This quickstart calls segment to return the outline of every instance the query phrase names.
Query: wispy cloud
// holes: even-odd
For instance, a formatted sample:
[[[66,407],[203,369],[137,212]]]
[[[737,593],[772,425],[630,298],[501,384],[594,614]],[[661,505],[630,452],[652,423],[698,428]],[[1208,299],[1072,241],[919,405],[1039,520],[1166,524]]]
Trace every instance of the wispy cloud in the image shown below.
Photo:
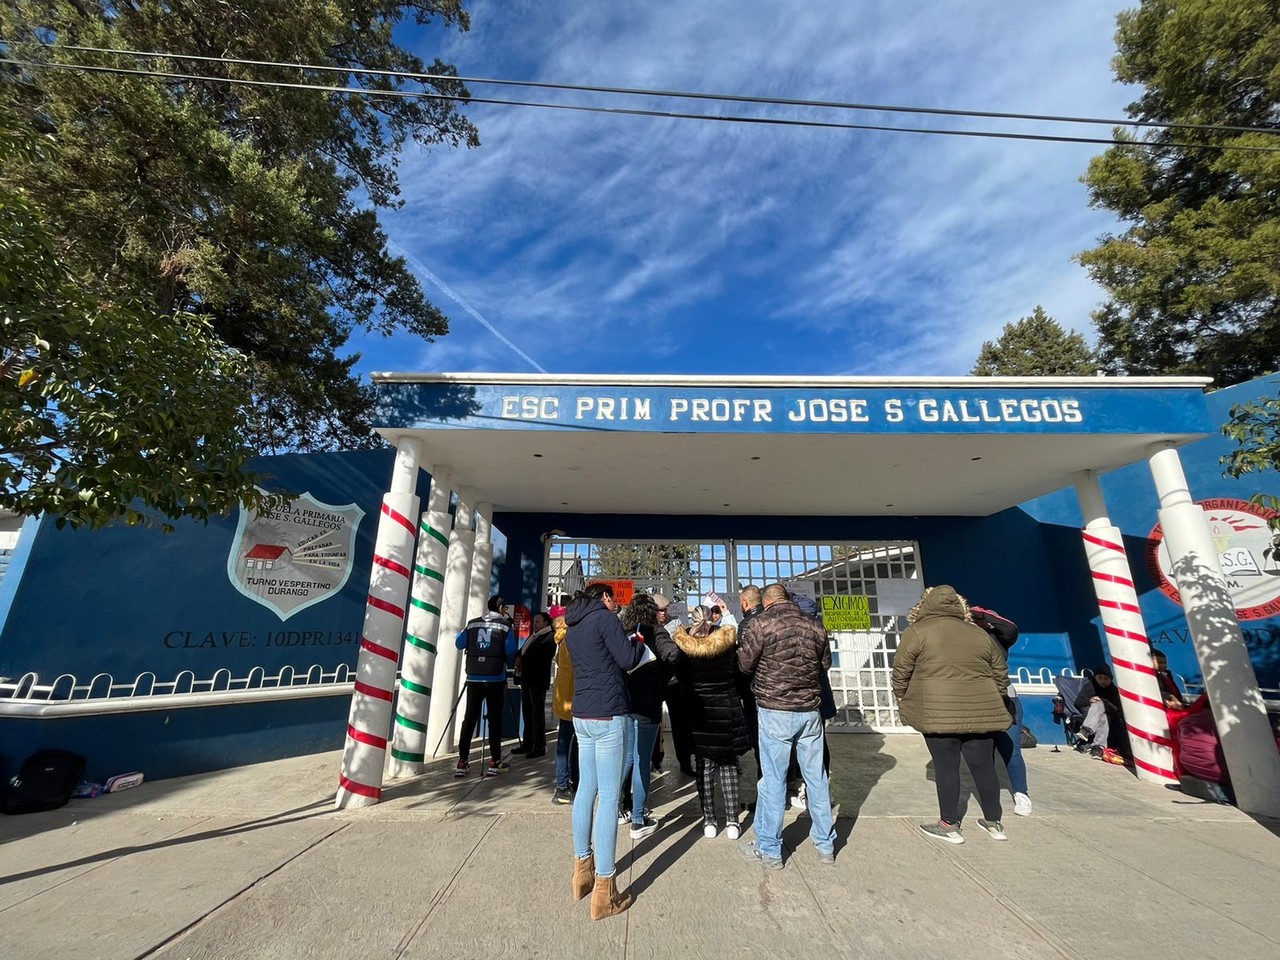
[[[470,109],[485,145],[475,151],[438,150],[406,156],[402,171],[407,205],[386,220],[392,238],[522,349],[552,370],[579,371],[963,373],[983,341],[1039,302],[1066,324],[1086,331],[1088,310],[1101,297],[1071,257],[1110,225],[1107,216],[1090,210],[1079,177],[1097,147],[688,122],[478,106]],[[547,3],[474,3],[472,33],[448,38],[442,55],[470,75],[1023,112],[1117,116],[1131,95],[1109,79],[1115,14],[1126,2],[1056,5],[813,2],[803,5],[721,0],[656,8],[652,3]],[[434,296],[452,319],[452,333],[419,353],[422,369],[524,369],[518,358],[464,310]],[[645,106],[705,112],[813,116],[812,110],[655,100]],[[915,126],[1013,128],[991,121],[851,114],[845,120]],[[586,95],[536,94],[576,102],[606,102]]]

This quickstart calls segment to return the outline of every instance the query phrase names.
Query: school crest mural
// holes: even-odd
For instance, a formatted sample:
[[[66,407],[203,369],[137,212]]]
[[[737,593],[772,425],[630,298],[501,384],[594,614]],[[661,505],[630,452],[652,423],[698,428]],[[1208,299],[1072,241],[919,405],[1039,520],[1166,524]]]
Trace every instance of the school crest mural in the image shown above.
[[[1280,538],[1268,527],[1276,512],[1245,500],[1220,498],[1196,501],[1205,511],[1222,572],[1236,607],[1237,617],[1242,621],[1266,618],[1280,614]],[[1163,538],[1163,528],[1158,524],[1149,535],[1147,558],[1148,570],[1163,592],[1176,602],[1181,601],[1170,567],[1169,554]]]
[[[283,620],[340,592],[350,575],[356,532],[365,512],[354,503],[339,506],[323,503],[306,492],[279,509],[259,511],[241,509],[237,531],[228,558],[228,576],[235,587],[247,597],[273,610]]]

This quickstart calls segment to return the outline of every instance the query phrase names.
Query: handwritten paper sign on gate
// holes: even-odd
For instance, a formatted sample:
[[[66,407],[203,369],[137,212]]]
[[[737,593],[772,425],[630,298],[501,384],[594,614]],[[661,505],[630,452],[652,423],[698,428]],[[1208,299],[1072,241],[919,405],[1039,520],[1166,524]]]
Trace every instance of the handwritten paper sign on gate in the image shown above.
[[[868,597],[860,595],[843,595],[841,596],[821,596],[821,604],[824,628],[829,632],[848,631],[865,631],[871,629],[871,618]]]

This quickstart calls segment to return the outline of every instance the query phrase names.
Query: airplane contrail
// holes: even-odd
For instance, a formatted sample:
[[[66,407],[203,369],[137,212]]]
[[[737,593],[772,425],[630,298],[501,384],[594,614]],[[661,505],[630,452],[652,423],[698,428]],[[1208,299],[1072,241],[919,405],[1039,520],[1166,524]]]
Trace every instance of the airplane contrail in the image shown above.
[[[456,303],[506,346],[536,370],[544,375],[549,372],[511,341],[464,299],[422,263],[397,244],[389,242],[390,247],[430,280],[442,292]]]

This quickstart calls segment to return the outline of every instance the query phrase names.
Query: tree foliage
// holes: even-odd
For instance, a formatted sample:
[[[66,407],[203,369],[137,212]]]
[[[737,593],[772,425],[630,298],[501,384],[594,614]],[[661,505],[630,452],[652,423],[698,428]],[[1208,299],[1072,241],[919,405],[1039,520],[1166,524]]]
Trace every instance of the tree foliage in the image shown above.
[[[1128,226],[1122,234],[1103,236],[1099,245],[1079,258],[1110,298],[1095,314],[1102,360],[1110,371],[1134,374],[1200,374],[1212,376],[1223,386],[1280,368],[1280,153],[1251,151],[1245,148],[1280,147],[1276,133],[1163,129],[1142,134],[1143,144],[1114,146],[1092,161],[1085,177],[1093,206],[1111,210]],[[1280,5],[1273,0],[1143,0],[1137,8],[1119,14],[1115,71],[1119,81],[1140,86],[1143,93],[1128,107],[1129,116],[1142,121],[1245,126],[1280,131]],[[1118,129],[1117,135],[1133,141],[1133,134]]]
[[[1280,471],[1280,380],[1274,380],[1271,385],[1278,390],[1275,395],[1232,406],[1228,423],[1223,428],[1223,433],[1237,443],[1237,447],[1223,458],[1227,474],[1238,479],[1248,474]],[[1255,502],[1280,512],[1280,497],[1258,493],[1251,499]],[[1272,528],[1280,535],[1280,517],[1271,521]]]
[[[393,31],[404,19],[468,28],[461,0],[192,0],[179,4],[150,0],[16,0],[0,7],[0,30],[14,59],[188,74],[202,79],[113,75],[74,69],[6,67],[0,77],[0,100],[26,127],[52,132],[60,149],[42,158],[10,158],[0,176],[23,187],[49,216],[58,253],[74,280],[156,315],[176,317],[177,331],[209,330],[247,362],[253,392],[246,441],[260,452],[368,445],[372,391],[355,376],[346,343],[353,330],[408,331],[429,340],[446,332],[446,319],[427,299],[402,257],[392,256],[376,210],[401,203],[396,164],[405,143],[477,145],[476,131],[448,99],[385,97],[229,84],[218,79],[250,79],[361,87],[371,91],[420,90],[466,99],[467,92],[448,63],[426,64],[394,42]],[[112,55],[69,49],[72,45],[443,75],[425,85],[403,78]]]
[[[1066,330],[1038,304],[1031,315],[1020,318],[1017,322],[1005,324],[1000,337],[995,341],[984,341],[971,375],[978,376],[1087,376],[1096,373],[1098,359],[1081,333]]]
[[[27,515],[57,513],[59,525],[98,527],[119,518],[129,523],[152,522],[156,512],[168,518],[204,518],[231,510],[242,501],[255,506],[266,503],[245,463],[253,453],[243,441],[250,387],[246,358],[223,346],[202,318],[162,316],[139,304],[105,298],[73,282],[38,208],[20,188],[0,179],[0,507]],[[0,161],[19,156],[37,163],[50,144],[0,127]]]
[[[675,590],[671,600],[682,600],[697,592],[699,581],[696,568],[700,558],[700,547],[696,544],[671,544],[615,543],[598,547],[596,577],[607,579],[634,579],[646,582],[670,583]]]

